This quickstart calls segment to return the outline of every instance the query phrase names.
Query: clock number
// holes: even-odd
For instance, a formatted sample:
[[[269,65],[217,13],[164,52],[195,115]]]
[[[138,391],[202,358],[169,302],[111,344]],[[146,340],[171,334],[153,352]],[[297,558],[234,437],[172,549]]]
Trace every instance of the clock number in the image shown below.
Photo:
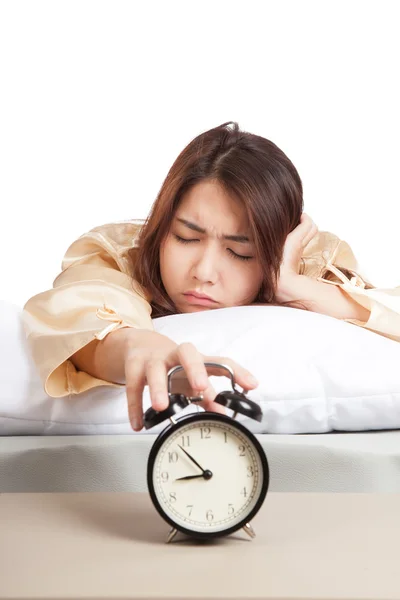
[[[239,492],[246,498],[247,496],[247,492],[246,487],[244,487],[242,492]]]
[[[189,516],[191,516],[193,507],[193,505],[187,505],[186,507],[190,509],[189,514]]]
[[[176,492],[170,492],[169,496],[170,498],[170,502],[173,503],[171,502],[176,502],[177,498],[176,497]]]
[[[201,435],[201,439],[210,439],[211,436],[210,435],[211,430],[210,427],[201,427],[200,430]]]
[[[247,470],[248,472],[247,476],[249,477],[253,477],[254,475],[254,470],[253,466],[247,466]]]
[[[209,509],[206,513],[206,517],[208,521],[212,521],[214,518],[214,516],[211,509]]]
[[[239,446],[239,456],[245,456],[245,447],[246,446],[243,445]]]
[[[190,438],[187,434],[186,436],[182,436],[182,447],[186,447],[185,446],[189,447],[190,445]]]
[[[167,471],[165,471],[161,473],[161,479],[163,483],[166,483],[168,481],[169,477],[169,475]]]
[[[225,443],[227,443],[227,432],[224,432]]]
[[[178,458],[178,453],[176,452],[169,452],[169,461],[170,463],[174,463],[177,462]]]
[[[228,504],[228,514],[230,515],[234,514],[234,509],[233,504]]]

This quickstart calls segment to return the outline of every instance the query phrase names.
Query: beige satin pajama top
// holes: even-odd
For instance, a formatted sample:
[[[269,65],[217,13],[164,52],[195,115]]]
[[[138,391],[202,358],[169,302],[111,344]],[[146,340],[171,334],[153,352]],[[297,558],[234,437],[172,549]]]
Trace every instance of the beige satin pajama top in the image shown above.
[[[137,247],[137,240],[141,222],[130,221],[104,225],[93,229],[73,242],[64,256],[60,273],[53,282],[53,288],[38,294],[29,299],[24,307],[23,319],[29,345],[46,391],[51,397],[60,397],[81,392],[100,385],[123,386],[96,378],[82,371],[78,371],[69,359],[74,353],[94,339],[101,339],[111,330],[125,326],[154,330],[151,315],[150,299],[148,292],[132,281],[127,253],[129,249]],[[300,272],[331,285],[338,285],[357,302],[371,311],[367,322],[349,319],[344,320],[400,342],[400,286],[383,290],[375,287],[360,273],[355,256],[347,243],[330,232],[318,232],[304,250]]]

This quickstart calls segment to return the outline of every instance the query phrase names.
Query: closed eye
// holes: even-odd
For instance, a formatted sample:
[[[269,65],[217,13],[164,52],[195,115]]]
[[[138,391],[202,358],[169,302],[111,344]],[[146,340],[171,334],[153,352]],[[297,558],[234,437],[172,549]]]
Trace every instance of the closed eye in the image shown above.
[[[229,248],[227,249],[231,256],[232,256],[237,259],[244,261],[248,261],[255,257],[249,256],[245,256],[237,254],[230,249]],[[176,234],[174,234],[174,236],[178,242],[184,244],[188,244],[194,242],[200,241],[201,240],[193,239],[186,239],[181,237]]]

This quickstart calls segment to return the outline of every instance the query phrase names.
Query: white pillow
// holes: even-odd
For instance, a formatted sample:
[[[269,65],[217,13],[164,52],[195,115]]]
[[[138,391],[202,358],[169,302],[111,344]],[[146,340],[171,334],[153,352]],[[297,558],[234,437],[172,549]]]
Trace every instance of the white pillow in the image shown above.
[[[238,419],[255,433],[322,433],[335,430],[352,431],[400,428],[400,344],[364,329],[327,316],[286,307],[233,307],[201,312],[176,315],[154,319],[155,329],[179,343],[190,340],[203,354],[231,358],[251,371],[259,381],[259,386],[248,394],[249,398],[260,403],[264,417],[260,423],[239,415]],[[55,399],[45,393],[28,351],[21,323],[21,308],[0,301],[2,320],[0,324],[1,345],[0,368],[0,435],[134,434],[129,422],[124,390],[103,386],[78,395]],[[217,392],[231,388],[230,378],[211,376],[210,380]],[[150,406],[149,390],[146,386],[143,401],[144,411]],[[140,433],[157,433],[165,427],[167,421],[154,428]],[[192,405],[184,413],[203,409]]]

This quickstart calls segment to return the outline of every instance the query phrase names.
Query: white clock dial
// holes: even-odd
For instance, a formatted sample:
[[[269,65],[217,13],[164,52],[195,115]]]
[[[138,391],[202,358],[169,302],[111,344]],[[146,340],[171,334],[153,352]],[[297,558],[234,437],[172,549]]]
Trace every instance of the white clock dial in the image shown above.
[[[158,449],[153,468],[152,481],[156,497],[163,511],[177,524],[192,531],[205,532],[223,531],[243,522],[258,502],[264,484],[264,472],[259,452],[249,437],[232,423],[209,418],[190,422],[180,427],[169,435]],[[201,466],[199,467],[192,461],[186,452]],[[190,479],[179,479],[192,476],[200,476]],[[204,478],[202,469],[212,474],[206,473]]]

